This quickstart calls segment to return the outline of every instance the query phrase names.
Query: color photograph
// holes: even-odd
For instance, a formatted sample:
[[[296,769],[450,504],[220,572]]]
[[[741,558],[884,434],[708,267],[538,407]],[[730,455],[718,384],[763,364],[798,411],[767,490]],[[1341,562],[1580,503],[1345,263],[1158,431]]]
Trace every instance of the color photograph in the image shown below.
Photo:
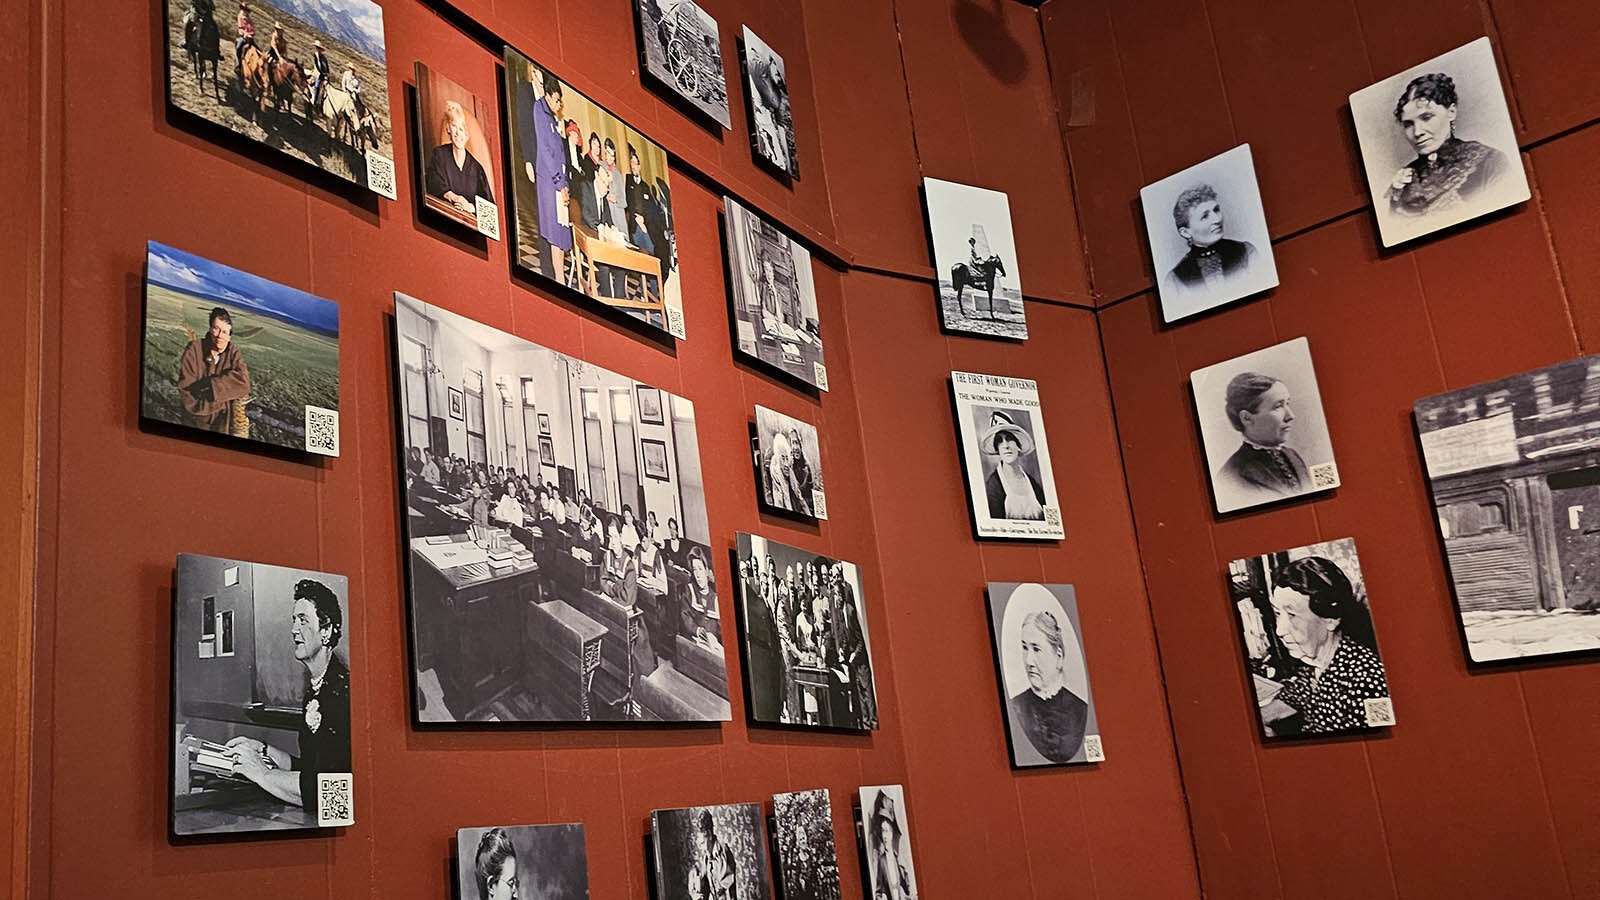
[[[755,458],[761,503],[768,509],[804,518],[827,520],[827,506],[821,465],[819,436],[816,426],[761,406],[755,406],[756,439]]]
[[[970,510],[977,535],[985,538],[1060,539],[1066,536],[1041,412],[1037,383],[1030,379],[952,371],[952,386]]]
[[[1017,768],[1097,762],[1105,760],[1086,664],[1074,587],[1070,585],[991,583],[987,586],[992,633],[1000,671],[1012,764]]]
[[[658,85],[725,129],[731,128],[729,101],[718,25],[715,19],[692,0],[634,0],[642,44],[641,61],[645,74]]]
[[[465,88],[420,62],[415,62],[417,132],[414,136],[413,152],[421,167],[420,183],[425,208],[493,240],[500,240],[499,209],[495,187],[500,171],[493,152],[499,141],[493,129],[497,111]]]
[[[556,824],[462,828],[457,830],[456,881],[455,900],[518,900],[523,897],[538,900],[589,900],[589,886],[584,825],[580,824]]]
[[[775,834],[779,895],[784,900],[841,900],[841,887],[829,791],[824,789],[774,794],[772,824]]]
[[[750,118],[752,151],[757,162],[768,169],[797,180],[800,176],[788,81],[783,58],[747,26],[742,31],[741,49]]]
[[[898,785],[860,787],[859,794],[861,823],[865,838],[865,860],[868,876],[868,897],[892,900],[916,900],[918,891],[912,858],[909,830],[903,787]]]
[[[1024,341],[1028,335],[1020,272],[1007,194],[998,191],[932,178],[923,178],[923,189],[938,285],[941,325],[949,332]]]
[[[724,222],[736,346],[739,352],[789,377],[822,390],[827,390],[827,376],[810,252],[768,221],[730,197],[724,197]]]
[[[319,455],[339,456],[339,304],[153,241],[147,244],[142,352],[141,416],[150,420]]]
[[[764,817],[759,803],[739,803],[711,806],[656,810],[651,813],[652,840],[655,854],[656,897],[661,900],[772,900],[772,892],[768,869],[768,845]]]

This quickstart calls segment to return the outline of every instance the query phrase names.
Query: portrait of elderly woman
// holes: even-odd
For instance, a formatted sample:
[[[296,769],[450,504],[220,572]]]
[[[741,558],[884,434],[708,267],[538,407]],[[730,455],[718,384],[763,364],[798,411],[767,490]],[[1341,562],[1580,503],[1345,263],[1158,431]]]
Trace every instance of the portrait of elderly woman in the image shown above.
[[[1013,764],[1018,768],[1101,761],[1101,755],[1085,660],[1079,639],[1074,587],[1067,585],[990,583],[988,593],[993,635],[1000,669]]]
[[[489,170],[492,166],[488,137],[483,123],[487,107],[465,88],[418,62],[416,66],[416,116],[420,126],[415,136],[417,158],[422,159],[425,204],[431,209],[477,230],[477,200],[496,203],[496,196]],[[498,227],[483,229],[487,236],[498,238]]]
[[[1202,184],[1180,192],[1172,211],[1174,225],[1189,249],[1168,274],[1169,286],[1174,289],[1207,290],[1222,286],[1224,282],[1245,273],[1257,256],[1256,248],[1249,242],[1225,237],[1226,220],[1223,205],[1216,192],[1209,184]]]

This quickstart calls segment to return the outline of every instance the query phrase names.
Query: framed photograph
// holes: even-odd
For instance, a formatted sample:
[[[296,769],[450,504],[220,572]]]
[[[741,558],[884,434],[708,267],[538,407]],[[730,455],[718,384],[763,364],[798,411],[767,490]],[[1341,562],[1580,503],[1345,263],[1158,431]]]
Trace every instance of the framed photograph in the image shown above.
[[[756,900],[772,900],[768,866],[768,844],[762,807],[754,802],[712,806],[654,810],[651,815],[652,837],[658,900],[700,900],[704,898],[723,897]]]
[[[1217,512],[1228,513],[1335,488],[1340,481],[1307,340],[1301,337],[1192,372],[1191,381]]]
[[[536,417],[540,435],[551,435],[551,427],[550,418],[547,413],[541,413]]]
[[[637,391],[638,411],[639,419],[642,424],[648,424],[659,425],[663,424],[662,396],[659,389],[641,386]]]
[[[738,352],[801,382],[826,391],[828,386],[810,253],[771,223],[725,195],[723,203],[731,304]]]
[[[751,133],[752,152],[757,162],[771,170],[796,180],[800,177],[789,90],[783,58],[749,28],[744,26],[740,46],[745,77]]]
[[[1590,356],[1418,400],[1414,413],[1444,552],[1469,659],[1484,662],[1593,653],[1600,649],[1600,556],[1594,549],[1594,536],[1600,533],[1600,466],[1590,438],[1600,430],[1600,356]]]
[[[457,224],[496,241],[501,235],[496,180],[500,171],[494,150],[500,143],[493,129],[497,114],[489,104],[460,85],[420,62],[415,62],[417,131],[413,141],[413,153],[421,171],[417,181],[425,208]]]
[[[1348,733],[1395,725],[1395,717],[1354,541],[1347,538],[1234,561],[1229,564],[1229,579],[1263,734],[1270,737]]]
[[[1061,539],[1066,535],[1054,479],[1035,380],[952,371],[952,386],[970,509],[978,538]]]
[[[1164,321],[1169,323],[1276,287],[1279,282],[1271,242],[1249,144],[1244,144],[1143,188],[1141,197]]]
[[[768,509],[810,519],[826,520],[827,508],[822,469],[820,463],[820,444],[817,427],[762,406],[756,406],[756,464],[761,503]]]
[[[243,4],[192,3],[188,0],[164,0],[166,23],[166,92],[169,105],[383,196],[396,200],[392,119],[390,110],[382,8],[370,0],[251,0]]]
[[[778,868],[779,895],[785,900],[841,900],[841,887],[829,791],[824,789],[774,794],[772,823]]]
[[[714,18],[692,0],[633,0],[641,39],[641,66],[647,80],[725,129],[731,128],[730,108],[718,24]]]
[[[176,560],[173,626],[173,793],[169,816],[172,835],[181,836],[340,827],[354,824],[351,734],[351,696],[348,581],[339,575],[183,553]],[[226,585],[224,570],[236,566],[240,578]],[[213,628],[215,642],[203,638]]]
[[[685,333],[667,152],[537,63],[508,46],[504,58],[504,84],[513,180],[511,229],[514,237],[514,264],[520,272],[570,290],[681,340]]]
[[[909,827],[903,787],[899,785],[859,787],[859,811],[864,839],[864,849],[868,878],[867,896],[916,899],[918,892],[912,857]]]
[[[142,352],[141,416],[146,419],[318,455],[339,456],[339,304],[159,243],[147,243]]]
[[[589,888],[584,825],[580,824],[510,825],[458,829],[456,845],[456,896],[460,900],[508,900],[515,897],[532,896],[545,900],[589,900]]]
[[[460,420],[465,418],[464,409],[464,395],[462,390],[454,387],[447,387],[449,417]]]
[[[869,731],[878,728],[877,700],[859,569],[856,565],[799,549],[755,535],[736,534],[739,592],[748,710],[751,722],[802,727]]]
[[[1516,136],[1489,38],[1482,37],[1350,95],[1350,105],[1383,245],[1389,247],[1465,222],[1531,198]]]
[[[1016,768],[1100,762],[1105,759],[1087,670],[1074,589],[1071,585],[991,582],[988,586],[989,613],[1001,683],[1012,764]]]
[[[925,177],[923,187],[938,284],[941,325],[949,332],[1024,341],[1028,335],[1022,287],[1007,194],[998,191]]]
[[[399,475],[406,509],[407,585],[415,692],[413,712],[417,722],[699,722],[731,720],[722,625],[693,403],[662,391],[663,424],[642,423],[634,407],[642,383],[399,293],[395,305],[401,442],[406,456]],[[463,420],[447,414],[445,403],[465,405]],[[539,415],[547,415],[553,434],[538,435]]]

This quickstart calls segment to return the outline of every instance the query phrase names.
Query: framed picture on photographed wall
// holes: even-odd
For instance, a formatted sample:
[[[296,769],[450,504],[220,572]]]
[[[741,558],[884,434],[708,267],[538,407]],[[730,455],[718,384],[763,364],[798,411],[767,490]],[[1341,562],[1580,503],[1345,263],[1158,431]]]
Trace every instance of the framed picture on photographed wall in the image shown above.
[[[547,436],[551,435],[551,425],[549,415],[541,412],[537,417],[537,422],[540,434]]]
[[[755,406],[755,457],[760,502],[766,509],[811,519],[825,520],[828,516],[820,454],[820,439],[816,426],[762,406]]]
[[[1060,539],[1066,535],[1041,413],[1037,383],[1030,379],[952,371],[952,387],[971,514],[978,537],[1036,539]]]
[[[692,0],[633,0],[641,39],[641,63],[647,80],[664,89],[673,97],[726,129],[731,127],[728,91],[717,20]]]
[[[772,171],[796,180],[800,177],[788,79],[783,58],[748,27],[743,27],[740,43],[750,121],[752,150],[757,162]]]
[[[1020,271],[1007,195],[998,191],[932,178],[923,178],[923,191],[938,283],[941,324],[949,332],[1021,340],[1028,337]]]
[[[450,417],[459,420],[464,419],[464,395],[461,389],[451,387],[447,389],[448,401],[448,412]]]
[[[726,195],[722,203],[731,300],[737,352],[804,384],[825,390],[829,389],[810,252],[770,222]]]
[[[460,900],[498,900],[530,895],[551,900],[588,900],[589,890],[584,826],[580,824],[557,824],[553,825],[508,825],[457,829],[456,852],[456,896]]]
[[[413,151],[421,172],[417,182],[421,188],[424,207],[459,226],[465,227],[493,240],[500,240],[501,233],[496,184],[501,170],[494,155],[500,141],[494,130],[496,111],[470,91],[419,61],[415,63],[415,112],[418,129],[414,137]]]
[[[722,805],[654,810],[651,815],[651,833],[658,900],[698,900],[715,897],[761,900],[772,900],[765,819],[758,803],[738,803]]]
[[[663,423],[663,417],[661,393],[657,388],[641,386],[637,392],[639,418],[642,423],[659,425]]]
[[[640,443],[644,474],[649,478],[662,481],[670,480],[670,468],[666,446],[663,441],[647,439],[643,439]]]
[[[1105,756],[1088,675],[1074,588],[1070,585],[989,583],[988,598],[992,632],[1001,679],[1012,764],[1019,768],[1103,761]]]

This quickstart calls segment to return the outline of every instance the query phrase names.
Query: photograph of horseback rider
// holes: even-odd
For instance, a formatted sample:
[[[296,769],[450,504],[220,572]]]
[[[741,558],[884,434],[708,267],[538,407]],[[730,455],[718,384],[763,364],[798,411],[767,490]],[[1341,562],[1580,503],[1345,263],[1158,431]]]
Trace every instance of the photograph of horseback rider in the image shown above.
[[[1028,336],[1008,199],[1005,193],[932,178],[923,179],[935,265],[939,278],[941,321],[945,331],[1019,340]]]

